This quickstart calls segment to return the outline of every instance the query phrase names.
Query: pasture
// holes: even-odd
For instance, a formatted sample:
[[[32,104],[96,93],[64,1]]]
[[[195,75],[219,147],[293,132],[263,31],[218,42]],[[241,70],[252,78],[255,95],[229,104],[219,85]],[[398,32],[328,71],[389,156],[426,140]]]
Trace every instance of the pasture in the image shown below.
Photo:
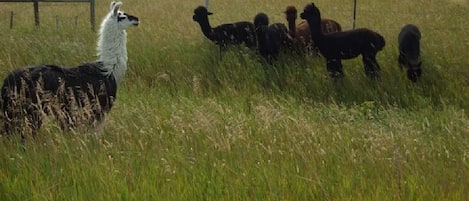
[[[117,100],[98,134],[85,128],[63,133],[54,121],[48,120],[35,139],[28,138],[23,145],[17,136],[0,136],[0,200],[465,200],[469,198],[469,37],[469,2],[465,0],[422,0],[406,1],[384,0],[358,0],[356,26],[369,28],[383,35],[387,44],[376,57],[381,66],[381,79],[377,82],[366,77],[360,58],[343,61],[345,77],[336,83],[328,76],[324,58],[283,54],[275,67],[266,65],[258,55],[243,47],[230,47],[219,60],[217,46],[204,37],[197,23],[192,20],[193,10],[205,1],[124,0],[122,10],[139,17],[141,25],[127,30],[128,70],[117,90]],[[90,31],[88,4],[45,3],[40,5],[41,28],[34,28],[32,5],[23,3],[0,3],[0,75],[2,79],[15,68],[43,63],[70,66],[96,60],[97,33]],[[269,15],[270,21],[287,23],[282,12],[290,4],[301,10],[310,1],[286,0],[227,1],[210,0],[209,11],[215,13],[209,17],[212,25],[243,20],[251,21],[259,11]],[[407,22],[418,25],[422,33],[421,46],[423,76],[413,84],[398,67],[397,34]],[[337,20],[345,31],[352,28],[353,1],[319,0],[315,2],[323,16]],[[96,10],[97,26],[109,8],[109,1],[97,1]],[[10,11],[14,11],[14,28],[9,28]]]

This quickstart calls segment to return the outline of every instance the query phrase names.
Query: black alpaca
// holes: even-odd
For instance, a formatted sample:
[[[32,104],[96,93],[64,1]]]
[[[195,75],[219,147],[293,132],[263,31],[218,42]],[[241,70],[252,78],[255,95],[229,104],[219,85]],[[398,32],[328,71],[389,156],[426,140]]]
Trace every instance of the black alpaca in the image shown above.
[[[398,62],[399,62],[401,69],[404,67],[407,69],[407,78],[415,83],[422,73],[421,67],[420,52],[420,42],[421,34],[417,26],[410,24],[406,24],[401,30],[398,36],[399,54]]]
[[[251,49],[255,49],[257,44],[255,34],[254,25],[250,22],[245,21],[232,23],[222,24],[213,28],[211,26],[209,22],[208,15],[214,14],[210,12],[203,6],[198,6],[194,11],[193,20],[198,22],[204,35],[209,39],[219,45],[220,49],[220,56],[221,54],[221,50],[225,48],[229,44],[236,44],[236,45],[244,43],[248,47]]]
[[[312,39],[318,48],[320,52],[327,60],[327,69],[331,77],[338,78],[343,76],[343,69],[341,60],[354,58],[360,55],[362,55],[366,75],[373,78],[378,78],[379,76],[380,67],[376,60],[376,54],[385,47],[385,41],[382,35],[365,28],[358,29],[347,31],[330,33],[328,34],[323,34],[321,27],[321,17],[319,9],[312,3],[305,6],[303,14],[301,12],[301,18],[307,20],[310,28]]]
[[[288,32],[288,28],[284,24],[280,23],[276,23],[269,25],[269,21],[268,16],[264,13],[258,13],[254,19],[254,24],[256,31],[256,35],[258,43],[258,50],[261,56],[267,59],[268,63],[272,63],[272,61],[277,59],[277,57],[281,50],[285,50],[292,47],[293,42]]]

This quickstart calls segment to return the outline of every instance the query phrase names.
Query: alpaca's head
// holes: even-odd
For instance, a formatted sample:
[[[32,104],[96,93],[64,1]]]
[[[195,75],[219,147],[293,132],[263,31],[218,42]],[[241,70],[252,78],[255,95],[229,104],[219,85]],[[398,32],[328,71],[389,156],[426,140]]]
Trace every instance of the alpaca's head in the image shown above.
[[[254,21],[254,25],[256,28],[257,30],[260,27],[264,26],[268,26],[269,22],[268,16],[264,13],[259,13],[255,16]]]
[[[303,13],[300,14],[300,16],[301,18],[306,20],[311,23],[318,24],[322,23],[321,22],[321,17],[319,9],[313,4],[315,3],[311,3],[311,4],[306,5],[304,9]]]
[[[295,21],[297,18],[297,11],[296,7],[292,6],[288,6],[285,11],[286,12],[284,12],[286,16],[286,20],[290,22],[291,21]]]
[[[194,11],[193,20],[197,22],[202,22],[200,21],[206,20],[208,19],[208,15],[212,15],[214,13],[209,12],[206,7],[202,6],[198,6]]]
[[[416,82],[418,79],[422,74],[422,70],[420,66],[421,66],[421,61],[418,65],[418,67],[413,68],[409,68],[407,71],[407,75],[408,79],[412,81],[412,82]]]
[[[112,1],[110,5],[110,11],[108,15],[105,19],[105,23],[109,25],[112,24],[112,25],[117,26],[118,29],[123,30],[131,26],[137,26],[139,25],[139,21],[138,17],[133,16],[126,13],[120,10],[121,5],[122,7],[122,2],[118,2]]]

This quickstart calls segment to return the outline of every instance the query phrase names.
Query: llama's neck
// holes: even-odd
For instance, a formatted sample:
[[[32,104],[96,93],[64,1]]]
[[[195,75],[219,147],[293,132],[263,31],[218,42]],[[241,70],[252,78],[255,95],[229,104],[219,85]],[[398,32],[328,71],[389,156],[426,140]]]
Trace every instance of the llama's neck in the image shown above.
[[[109,20],[103,22],[99,35],[98,46],[97,45],[98,57],[99,57],[98,61],[104,64],[101,70],[105,75],[113,75],[118,84],[125,74],[127,68],[127,64],[128,56],[127,58],[126,38],[126,34],[125,30],[119,29],[115,22]]]
[[[198,22],[205,37],[206,37],[211,40],[213,40],[213,30],[209,22],[208,18],[206,18],[203,20],[198,21]]]

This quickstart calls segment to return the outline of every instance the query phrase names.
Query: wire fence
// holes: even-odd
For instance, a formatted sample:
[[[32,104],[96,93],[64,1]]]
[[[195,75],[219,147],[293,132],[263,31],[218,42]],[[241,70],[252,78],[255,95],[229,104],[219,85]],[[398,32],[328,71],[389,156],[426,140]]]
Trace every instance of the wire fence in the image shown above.
[[[40,25],[40,18],[39,5],[40,1],[42,7],[42,3],[49,3],[47,4],[56,3],[89,3],[89,14],[90,18],[89,19],[91,27],[91,28],[94,32],[95,28],[95,17],[95,0],[0,0],[0,3],[33,3],[33,9],[35,25],[38,26]],[[9,18],[5,18],[10,20],[9,21],[9,27],[13,29],[14,23],[15,12],[10,10],[9,14]],[[58,25],[59,18],[57,14],[55,17],[56,25]],[[74,19],[75,23],[76,25],[78,21],[78,16],[77,15]]]

